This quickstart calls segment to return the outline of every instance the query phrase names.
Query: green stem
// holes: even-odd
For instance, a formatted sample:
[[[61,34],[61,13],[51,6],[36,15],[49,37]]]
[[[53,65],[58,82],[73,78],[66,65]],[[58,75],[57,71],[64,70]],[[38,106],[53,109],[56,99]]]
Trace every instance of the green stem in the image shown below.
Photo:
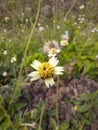
[[[58,104],[59,97],[59,93],[58,89],[59,85],[59,76],[57,76],[56,89],[56,116],[58,128],[59,128],[59,102]]]
[[[45,108],[44,105],[41,109],[41,112],[39,125],[38,130],[41,130],[42,118],[43,120],[44,108]]]
[[[34,124],[25,123],[22,123],[21,126],[28,126],[34,128],[36,127],[32,125]]]
[[[74,0],[71,6],[67,12],[65,16],[65,18],[69,15],[76,2],[78,0]]]
[[[23,57],[22,62],[20,66],[20,68],[17,81],[16,84],[15,91],[14,89],[14,94],[10,103],[11,104],[16,97],[17,93],[18,89],[19,91],[19,86],[21,79],[21,75],[24,64],[26,55],[27,55],[27,53],[30,43],[31,39],[35,29],[35,25],[36,26],[39,15],[40,9],[40,0],[39,0],[38,4],[38,8],[36,16],[35,23],[34,23],[29,37],[27,43]]]

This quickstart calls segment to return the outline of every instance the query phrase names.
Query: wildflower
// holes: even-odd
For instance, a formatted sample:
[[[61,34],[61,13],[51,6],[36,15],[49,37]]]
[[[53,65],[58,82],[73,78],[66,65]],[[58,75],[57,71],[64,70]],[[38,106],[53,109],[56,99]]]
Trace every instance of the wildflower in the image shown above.
[[[85,20],[85,18],[83,17],[79,17],[78,19],[80,23],[84,22]]]
[[[4,50],[3,54],[6,55],[7,55],[7,50]]]
[[[43,26],[39,26],[38,29],[40,32],[44,30],[45,28]]]
[[[78,8],[80,9],[84,9],[84,5],[82,5]]]
[[[38,23],[38,26],[41,26],[41,23]]]
[[[57,29],[60,29],[61,28],[59,24],[57,27]]]
[[[69,37],[68,39],[68,35],[64,34],[61,36],[62,41],[63,40],[67,40],[68,42]]]
[[[29,21],[27,17],[25,20],[26,23]]]
[[[77,25],[77,22],[74,22],[73,25]]]
[[[48,55],[49,57],[56,56],[60,51],[60,49],[52,48],[51,50],[50,48]]]
[[[48,62],[44,62],[42,63],[36,60],[35,59],[31,65],[31,67],[33,67],[36,71],[31,72],[28,76],[31,77],[31,81],[32,81],[36,80],[40,78],[44,79],[45,83],[47,87],[51,86],[55,84],[54,82],[53,75],[62,75],[63,73],[61,72],[65,69],[63,67],[59,66],[57,66],[57,65],[59,61],[56,57],[51,57],[53,58],[50,58]]]
[[[61,37],[60,45],[62,46],[64,46],[68,45],[69,36],[68,35],[68,31],[65,31],[65,35],[64,33]]]
[[[76,104],[74,107],[74,111],[77,111],[78,110],[78,106]]]
[[[7,31],[7,29],[4,29],[5,34]]]
[[[57,41],[55,40],[50,41],[46,42],[43,48],[43,50],[45,53],[49,53],[49,52],[52,48],[59,49],[59,45]]]
[[[6,71],[2,73],[3,77],[6,77],[8,74]]]
[[[7,22],[9,21],[9,17],[5,17],[4,19],[6,23]]]
[[[11,63],[17,62],[16,61],[16,57],[12,57],[11,59]]]
[[[25,32],[23,28],[21,31],[22,33]]]
[[[98,30],[95,26],[91,31],[93,33],[94,32],[98,32]]]
[[[61,46],[65,46],[69,44],[67,40],[61,40],[60,43]]]

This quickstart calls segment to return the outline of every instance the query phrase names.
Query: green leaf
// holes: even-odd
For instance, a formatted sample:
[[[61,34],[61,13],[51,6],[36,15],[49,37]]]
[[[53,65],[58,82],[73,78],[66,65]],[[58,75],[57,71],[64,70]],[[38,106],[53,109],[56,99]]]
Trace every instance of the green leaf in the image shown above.
[[[11,124],[10,116],[6,113],[5,109],[1,106],[0,107],[0,130],[7,130],[7,129]]]
[[[66,123],[65,121],[60,125],[58,130],[68,130],[69,125],[67,121]]]
[[[72,123],[74,128],[77,129],[78,125],[78,123],[75,118],[72,117],[71,119],[71,123]]]
[[[57,127],[56,122],[53,118],[50,118],[50,126],[54,129],[52,130],[56,130]]]
[[[83,101],[88,101],[93,97],[91,95],[93,94],[89,91],[87,91],[87,92],[81,95],[80,96],[80,100]]]
[[[89,120],[91,123],[95,121],[96,119],[96,114],[92,111],[91,111],[89,116]]]
[[[78,111],[78,112],[83,113],[89,110],[91,106],[89,105],[91,104],[86,104],[88,103],[84,104],[81,106],[79,106]]]

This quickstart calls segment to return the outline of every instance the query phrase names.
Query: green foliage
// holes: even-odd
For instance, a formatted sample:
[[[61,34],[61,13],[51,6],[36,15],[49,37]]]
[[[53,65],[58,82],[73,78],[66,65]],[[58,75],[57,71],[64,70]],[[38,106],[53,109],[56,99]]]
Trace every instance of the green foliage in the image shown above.
[[[8,115],[4,108],[0,105],[0,128],[1,130],[5,130],[8,129],[8,128],[11,124],[10,116]]]
[[[28,48],[26,56],[24,58],[24,64],[22,69],[20,75],[19,75],[20,70],[30,33],[36,17],[37,8],[38,0],[27,0],[21,1],[9,0],[0,2],[1,7],[0,12],[0,66],[0,130],[46,130],[47,124],[49,129],[53,130],[57,130],[57,123],[55,118],[56,114],[56,111],[47,107],[46,103],[40,99],[37,105],[33,108],[27,105],[32,101],[31,96],[27,89],[28,85],[28,73],[33,70],[30,66],[31,62],[36,59],[41,61],[47,60],[47,55],[43,51],[44,43],[50,40],[56,40],[60,43],[61,39],[61,35],[63,35],[66,30],[69,32],[69,37],[68,41],[69,43],[66,47],[61,47],[61,51],[59,55],[60,64],[65,67],[65,71],[63,76],[61,78],[65,80],[65,76],[70,76],[72,80],[72,78],[78,78],[85,75],[92,79],[98,81],[98,38],[97,11],[97,4],[92,0],[84,1],[85,8],[83,10],[79,9],[79,5],[83,4],[82,1],[77,1],[77,5],[73,6],[71,4],[72,9],[65,12],[67,9],[66,4],[60,3],[56,5],[63,5],[55,11],[55,2],[53,3],[43,0],[41,1],[41,5],[40,16],[38,20]],[[68,104],[76,108],[74,111],[75,113],[69,120],[65,120],[60,123],[58,130],[81,130],[86,126],[91,126],[93,122],[97,119],[98,114],[95,113],[94,109],[98,107],[98,100],[97,91],[93,92],[87,91],[87,92],[79,96],[78,100],[74,99],[65,99],[65,103],[67,101]],[[32,124],[32,122],[36,122],[36,127],[32,128],[27,126],[21,126],[22,123],[28,123]],[[38,27],[44,27],[44,30],[40,31]],[[17,88],[17,80],[19,80],[19,76],[20,76],[20,80]],[[12,62],[13,58],[17,59]],[[69,69],[65,66],[68,65]]]

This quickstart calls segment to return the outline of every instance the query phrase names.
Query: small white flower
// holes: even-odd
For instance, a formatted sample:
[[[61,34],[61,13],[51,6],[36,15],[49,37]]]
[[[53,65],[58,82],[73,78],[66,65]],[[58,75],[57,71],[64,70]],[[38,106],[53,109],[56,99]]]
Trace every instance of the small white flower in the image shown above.
[[[21,32],[25,32],[23,28],[21,31]]]
[[[48,55],[49,57],[56,56],[60,51],[60,49],[52,48],[51,50],[50,48]]]
[[[95,26],[91,31],[93,33],[94,32],[98,32],[98,30]]]
[[[66,32],[62,35],[61,34],[61,39],[60,44],[61,46],[65,46],[69,44],[69,42],[68,44],[69,36],[68,31],[64,31]]]
[[[40,32],[44,30],[45,28],[43,26],[39,26],[38,29]]]
[[[41,23],[38,23],[38,26],[41,26]]]
[[[59,61],[56,57],[51,57],[53,58],[50,58],[48,62],[44,62],[42,63],[36,60],[35,59],[31,65],[31,67],[33,67],[36,71],[31,72],[28,76],[31,77],[31,81],[38,80],[40,78],[44,79],[45,83],[47,87],[51,86],[55,84],[54,82],[53,75],[62,75],[64,70],[64,68],[60,66],[57,66],[57,65]]]
[[[46,42],[43,48],[43,50],[45,53],[49,53],[49,52],[52,48],[59,49],[59,45],[57,41],[55,40],[50,41]]]
[[[69,32],[67,31],[66,30],[62,36],[61,34],[61,39],[63,40],[67,40],[68,42],[69,38]]]
[[[4,19],[6,23],[7,22],[9,21],[9,17],[5,17]]]
[[[29,21],[27,17],[25,20],[25,22],[28,22]]]
[[[80,9],[84,9],[84,7],[86,6],[82,5],[78,8]]]
[[[17,62],[16,61],[16,57],[12,57],[11,59],[11,63]]]
[[[7,31],[7,29],[4,29],[5,34]]]
[[[79,17],[78,19],[80,23],[83,23],[85,20],[85,18],[83,17]]]
[[[61,28],[59,24],[57,27],[57,29],[60,29]]]
[[[5,55],[7,55],[7,50],[6,50],[2,53]]]
[[[67,46],[69,44],[67,40],[61,40],[60,43],[61,46]]]
[[[3,77],[6,77],[8,74],[6,71],[2,73]]]

